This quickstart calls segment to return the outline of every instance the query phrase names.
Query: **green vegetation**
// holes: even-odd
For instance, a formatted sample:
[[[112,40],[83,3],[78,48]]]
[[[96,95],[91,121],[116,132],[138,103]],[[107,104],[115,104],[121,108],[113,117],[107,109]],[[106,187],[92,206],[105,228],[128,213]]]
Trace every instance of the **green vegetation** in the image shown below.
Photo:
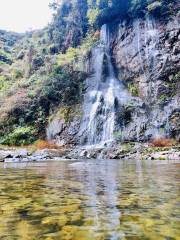
[[[0,91],[3,91],[7,89],[8,87],[8,78],[5,76],[0,76]]]
[[[11,61],[10,54],[8,52],[1,50],[0,51],[0,64],[6,63],[7,64],[11,65],[12,63],[12,59]]]
[[[27,128],[33,125],[37,131],[37,137],[45,137],[45,128],[51,115],[63,108],[68,109],[80,103],[82,99],[84,87],[83,82],[87,75],[85,69],[85,65],[88,61],[92,48],[99,39],[99,30],[102,24],[115,21],[119,21],[125,18],[129,19],[150,14],[156,14],[158,8],[159,17],[176,13],[172,10],[176,0],[169,1],[165,0],[127,0],[68,0],[70,1],[62,0],[60,5],[54,0],[52,0],[51,7],[54,11],[54,18],[51,24],[42,30],[30,32],[23,34],[17,34],[0,30],[0,138],[4,138],[7,134],[11,134],[20,127]],[[169,90],[177,87],[179,75],[177,73],[169,84]],[[133,96],[138,96],[138,88],[133,84],[128,86],[129,90]],[[65,114],[67,122],[70,114]]]
[[[64,123],[70,123],[73,119],[74,117],[81,116],[81,109],[79,104],[75,104],[77,105],[69,106],[65,105],[65,106],[60,107],[57,112],[49,117],[49,122],[50,122],[54,119],[62,119],[66,122]]]
[[[133,83],[129,83],[128,86],[128,90],[131,94],[131,95],[136,97],[139,96],[139,90],[137,85]]]
[[[86,57],[90,48],[95,40],[89,36],[84,40],[82,46],[76,49],[70,48],[65,54],[52,52],[52,47],[53,45],[48,36],[48,29],[44,29],[45,30],[31,32],[18,38],[13,43],[9,41],[9,33],[4,32],[0,35],[0,39],[3,39],[2,44],[2,49],[9,48],[9,56],[12,60],[12,64],[4,63],[0,65],[0,73],[1,71],[0,81],[0,138],[4,144],[27,144],[26,134],[28,135],[27,131],[21,136],[21,140],[14,141],[14,133],[16,135],[16,128],[19,132],[19,127],[26,129],[30,126],[34,126],[37,133],[34,138],[30,141],[45,137],[45,129],[50,115],[58,108],[62,106],[67,106],[67,108],[72,105],[77,104],[81,101],[83,90],[83,82],[86,77],[85,73],[79,65],[78,61],[81,61],[81,56]],[[77,58],[73,52],[73,51],[77,54]],[[8,139],[6,137],[8,133]]]
[[[36,138],[36,130],[32,127],[17,127],[13,132],[8,134],[2,142],[4,144],[12,146],[14,145],[18,146],[22,145],[26,145],[30,144],[34,142]]]
[[[162,91],[159,98],[161,102],[164,102],[165,100],[170,98],[174,96],[179,92],[180,73],[178,70],[178,72],[173,74],[172,76],[171,74],[167,80],[166,84],[164,86],[164,91]]]
[[[18,95],[13,97],[17,98],[13,103],[11,97],[6,99],[11,103],[4,106],[6,111],[7,109],[7,113],[4,118],[1,122],[1,126],[0,135],[4,135],[7,131],[10,132],[21,124],[24,128],[31,123],[36,128],[39,136],[44,136],[45,132],[45,125],[47,124],[48,118],[51,112],[56,108],[60,106],[70,106],[76,104],[80,102],[82,96],[83,86],[83,81],[86,75],[82,72],[75,71],[69,67],[62,67],[54,66],[53,70],[49,75],[38,77],[39,76],[34,76],[35,79],[31,79],[32,83],[26,86],[26,92],[21,93],[23,98],[25,93],[25,98],[29,99],[26,104],[20,104],[20,100],[17,99],[22,96]],[[11,109],[8,109],[9,104]],[[1,116],[1,118],[3,114],[3,110]]]
[[[175,6],[178,2],[177,0],[173,0],[170,2],[167,0],[87,0],[70,0],[67,2],[66,0],[62,0],[60,5],[54,0],[51,5],[51,6],[55,13],[53,21],[49,27],[48,31],[48,35],[50,40],[52,44],[50,48],[52,53],[62,52],[63,54],[70,47],[75,48],[82,43],[83,40],[89,32],[94,31],[98,29],[104,24],[110,22],[123,20],[124,18],[128,19],[140,17],[144,17],[147,15],[152,15],[158,17],[164,16],[163,17],[172,15],[178,11]]]
[[[152,3],[150,3],[147,7],[147,8],[150,14],[151,13],[158,13],[162,6],[162,2],[160,1],[156,1]]]
[[[172,81],[172,82],[176,83],[180,81],[180,71],[178,71],[174,76],[173,74]]]
[[[98,39],[97,37],[92,35],[93,34],[88,34],[79,47],[73,48],[71,47],[67,49],[66,53],[61,53],[57,55],[57,64],[60,66],[68,66],[78,71],[83,71],[83,67],[82,65],[83,63],[90,53],[92,47],[94,46]]]
[[[99,14],[99,9],[97,8],[93,9],[89,9],[87,16],[88,17],[88,21],[91,26],[93,26]]]

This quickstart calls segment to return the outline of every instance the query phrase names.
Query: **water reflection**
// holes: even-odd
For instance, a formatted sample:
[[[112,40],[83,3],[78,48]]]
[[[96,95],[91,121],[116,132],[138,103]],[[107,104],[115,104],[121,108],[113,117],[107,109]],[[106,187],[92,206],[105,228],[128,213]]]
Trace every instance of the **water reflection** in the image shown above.
[[[100,160],[75,162],[71,161],[42,163],[1,164],[0,167],[0,239],[4,240],[39,239],[51,240],[55,239],[68,240],[85,240],[92,239],[97,240],[142,239],[177,239],[180,234],[178,218],[180,211],[178,204],[179,200],[179,163],[163,161],[164,162],[142,161],[137,159],[132,161]]]
[[[92,218],[94,226],[94,230],[97,231],[101,228],[101,231],[108,232],[110,239],[119,239],[120,235],[119,229],[120,223],[120,212],[117,207],[118,200],[117,197],[117,186],[118,178],[116,168],[116,164],[109,161],[104,161],[104,163],[100,162],[94,163],[95,162],[89,163],[81,163],[81,165],[72,164],[71,167],[78,171],[78,175],[85,178],[80,180],[84,182],[84,187],[85,193],[88,198],[85,203],[86,207],[85,214],[85,218]]]

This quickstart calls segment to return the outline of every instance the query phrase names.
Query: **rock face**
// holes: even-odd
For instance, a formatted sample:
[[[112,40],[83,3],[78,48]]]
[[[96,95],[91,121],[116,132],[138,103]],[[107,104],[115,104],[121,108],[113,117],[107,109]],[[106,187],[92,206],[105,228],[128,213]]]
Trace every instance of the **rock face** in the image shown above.
[[[80,127],[80,118],[76,117],[74,117],[72,121],[68,123],[67,123],[62,119],[56,118],[51,121],[48,126],[46,131],[47,135],[47,139],[50,141],[52,141],[59,145],[73,144],[77,144],[79,143],[79,139],[78,134]]]
[[[137,19],[131,22],[123,22],[113,27],[111,44],[112,46],[112,53],[115,67],[116,67],[119,79],[123,80],[128,89],[131,94],[135,94],[138,98],[142,100],[143,105],[140,109],[135,107],[131,114],[132,119],[126,129],[126,140],[134,138],[138,135],[143,140],[156,135],[164,135],[172,137],[180,138],[179,124],[180,120],[180,60],[180,43],[179,45],[180,36],[179,17],[175,17],[167,22],[150,18],[144,19]]]
[[[174,90],[172,85],[178,82],[173,81],[173,76],[180,71],[180,64],[179,60],[180,54],[180,47],[179,43],[180,37],[180,30],[178,18],[175,18],[166,23],[162,21],[146,18],[148,19],[137,19],[130,23],[124,22],[116,26],[116,31],[112,37],[113,39],[113,54],[115,65],[118,71],[119,78],[129,83],[137,84],[139,96],[149,103],[157,103],[157,101],[166,99],[159,99],[163,94],[169,96],[176,95],[178,89],[174,85]]]
[[[180,38],[179,17],[175,17],[167,22],[151,18],[143,19],[136,19],[132,21],[126,21],[119,23],[112,23],[110,26],[110,44],[113,62],[119,79],[123,81],[125,86],[131,95],[130,100],[127,104],[119,106],[116,115],[115,137],[119,140],[124,141],[146,141],[153,137],[173,137],[180,141],[180,60],[180,46],[179,42]],[[60,120],[54,120],[48,128],[50,138],[59,143],[72,143],[79,144],[81,137],[79,133],[80,129],[80,119],[75,117],[70,123],[66,124]]]

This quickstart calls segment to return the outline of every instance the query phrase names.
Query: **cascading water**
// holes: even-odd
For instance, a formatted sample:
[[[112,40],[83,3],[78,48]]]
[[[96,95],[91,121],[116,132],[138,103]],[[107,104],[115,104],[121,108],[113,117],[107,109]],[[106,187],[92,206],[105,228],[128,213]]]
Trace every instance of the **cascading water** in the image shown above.
[[[109,31],[107,25],[103,25],[101,31],[100,43],[92,51],[92,69],[93,73],[92,76],[88,78],[86,83],[88,87],[87,92],[84,99],[84,115],[83,120],[81,126],[81,133],[85,135],[83,139],[83,144],[85,143],[88,145],[103,144],[111,142],[114,140],[115,120],[116,109],[116,105],[120,103],[124,103],[128,97],[128,93],[125,89],[121,81],[116,78],[111,59],[109,47],[110,43],[110,38]]]

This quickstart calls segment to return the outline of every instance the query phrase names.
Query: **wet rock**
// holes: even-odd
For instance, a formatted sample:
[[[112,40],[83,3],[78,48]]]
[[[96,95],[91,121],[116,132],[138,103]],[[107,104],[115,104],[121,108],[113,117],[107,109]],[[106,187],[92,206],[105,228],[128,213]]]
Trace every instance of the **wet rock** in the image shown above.
[[[55,118],[55,119],[50,122],[47,128],[47,139],[53,141],[57,144],[59,145],[74,144],[80,142],[80,137],[79,139],[78,134],[80,126],[80,119],[79,117],[75,117],[71,122],[67,123],[62,119]]]
[[[178,102],[180,102],[178,87],[173,87],[177,85],[173,81],[175,75],[179,72],[180,68],[179,60],[180,56],[180,48],[179,41],[180,33],[178,19],[179,18],[175,17],[166,24],[157,20],[148,18],[144,19],[138,19],[131,22],[124,22],[115,26],[116,29],[113,35],[111,43],[114,63],[117,68],[119,79],[123,79],[126,85],[138,86],[139,97],[144,103],[141,107],[133,103],[133,111],[125,117],[121,115],[123,119],[127,119],[128,126],[124,130],[124,140],[143,141],[148,139],[155,134],[157,134],[156,127],[163,130],[164,135],[172,135],[178,139],[179,137],[179,132],[177,122],[169,129],[167,122],[173,112],[180,108]],[[176,104],[172,97],[173,95],[176,100]]]
[[[80,152],[80,157],[87,157],[88,153],[88,151],[86,150],[82,150],[84,151]]]
[[[177,141],[180,141],[180,109],[175,111],[174,111],[170,117],[169,119],[169,123],[171,128],[171,133],[173,137],[176,137]]]
[[[13,153],[14,155],[13,151],[7,150],[0,150],[0,160],[1,162],[5,161],[5,159],[9,158],[13,158]]]
[[[61,119],[56,118],[52,120],[49,124],[46,130],[47,138],[49,140],[55,139],[57,135],[60,135],[65,128],[66,126],[65,121]]]
[[[150,157],[149,158],[149,159],[154,160],[180,160],[180,150],[179,152],[177,151],[169,150],[171,151],[164,151],[152,153]]]
[[[15,150],[0,150],[0,161],[3,162],[20,162],[37,161],[43,161],[51,159],[54,157],[55,157],[52,152],[50,154],[50,151],[46,150],[39,150],[34,152],[26,150],[27,149],[17,149],[19,150],[13,149]]]
[[[29,153],[26,149],[22,149],[20,150],[16,150],[13,156],[15,158],[23,158],[28,156],[29,154],[30,156],[30,151]]]

